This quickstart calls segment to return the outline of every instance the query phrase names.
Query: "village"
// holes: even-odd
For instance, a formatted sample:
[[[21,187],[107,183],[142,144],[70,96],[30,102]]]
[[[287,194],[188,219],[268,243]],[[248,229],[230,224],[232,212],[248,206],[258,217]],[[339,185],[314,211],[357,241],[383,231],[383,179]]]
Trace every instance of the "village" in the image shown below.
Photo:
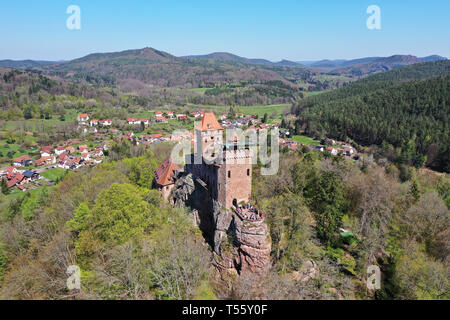
[[[52,173],[46,176],[46,172],[57,171],[60,175],[65,171],[76,171],[85,166],[94,166],[103,162],[112,143],[126,140],[138,145],[142,145],[148,147],[153,144],[165,142],[176,143],[185,140],[194,143],[194,130],[189,129],[195,121],[201,121],[205,113],[202,109],[184,114],[177,114],[167,110],[165,111],[155,111],[151,119],[145,118],[130,117],[126,119],[127,130],[122,130],[114,126],[114,122],[110,119],[95,119],[86,113],[77,115],[78,129],[81,133],[79,139],[70,139],[61,142],[56,145],[49,145],[37,146],[39,156],[32,157],[26,154],[13,159],[11,165],[0,169],[0,178],[6,180],[7,186],[10,192],[22,192],[35,189],[56,183],[51,179]],[[224,113],[218,116],[218,120],[224,129],[238,128],[247,132],[253,130],[277,130],[283,138],[279,138],[280,147],[295,152],[302,144],[295,140],[290,138],[289,130],[280,128],[280,122],[265,123],[256,115],[245,115],[241,113],[237,113],[231,118],[229,114]],[[354,159],[358,157],[355,149],[351,146],[344,143],[328,139],[327,145],[313,144],[308,145],[309,149],[321,152],[327,152],[333,155],[341,154]],[[169,133],[162,131],[158,133],[147,133],[146,129],[158,125],[159,127],[178,121],[185,130],[177,130],[177,133]]]

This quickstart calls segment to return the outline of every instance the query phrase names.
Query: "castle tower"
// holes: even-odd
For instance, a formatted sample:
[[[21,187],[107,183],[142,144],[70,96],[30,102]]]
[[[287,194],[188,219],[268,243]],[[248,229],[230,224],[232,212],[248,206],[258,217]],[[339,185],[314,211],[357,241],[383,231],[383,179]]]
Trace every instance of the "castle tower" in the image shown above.
[[[223,143],[223,127],[220,125],[215,116],[214,113],[205,113],[200,124],[195,128],[196,133],[195,135],[198,149],[201,145],[201,148],[198,152],[201,150],[201,156],[207,160],[213,160],[219,156]]]
[[[238,141],[224,144],[223,156],[224,160],[218,170],[218,201],[226,208],[230,208],[242,202],[247,203],[250,201],[252,189],[252,161],[253,155],[251,149]]]
[[[231,208],[232,206],[241,202],[249,202],[251,196],[252,184],[252,161],[253,155],[250,148],[236,139],[227,144],[223,142],[223,129],[213,113],[205,113],[201,123],[195,128],[196,144],[196,155],[198,162],[186,166],[186,171],[192,173],[197,177],[203,180],[208,186],[211,196],[221,204],[224,208]]]

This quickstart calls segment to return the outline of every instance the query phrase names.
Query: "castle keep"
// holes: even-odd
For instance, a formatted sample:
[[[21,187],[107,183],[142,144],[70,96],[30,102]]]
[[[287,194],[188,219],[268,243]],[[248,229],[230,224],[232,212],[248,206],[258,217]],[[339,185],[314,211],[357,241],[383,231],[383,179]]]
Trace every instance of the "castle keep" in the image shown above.
[[[247,272],[266,274],[270,268],[271,242],[268,227],[265,223],[265,215],[250,203],[252,188],[252,176],[253,152],[250,144],[240,141],[237,136],[228,141],[224,141],[224,130],[213,113],[205,113],[201,122],[195,128],[194,154],[186,156],[184,172],[179,174],[169,157],[154,174],[160,190],[165,197],[176,206],[189,207],[194,221],[214,250],[214,260],[213,265],[222,273],[240,274]],[[233,246],[229,239],[233,239]]]
[[[192,174],[206,183],[210,194],[214,200],[217,200],[224,208],[230,208],[237,205],[242,202],[247,203],[250,201],[252,186],[252,161],[253,155],[251,149],[237,139],[225,143],[223,138],[224,130],[218,122],[213,113],[205,113],[201,122],[195,129],[195,138],[196,154],[188,156],[185,169],[187,173]]]

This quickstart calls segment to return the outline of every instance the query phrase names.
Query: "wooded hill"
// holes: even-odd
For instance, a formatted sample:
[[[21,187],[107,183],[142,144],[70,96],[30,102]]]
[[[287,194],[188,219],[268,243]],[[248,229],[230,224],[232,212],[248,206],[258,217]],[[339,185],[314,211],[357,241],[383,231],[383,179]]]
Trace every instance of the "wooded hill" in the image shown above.
[[[419,167],[426,165],[434,169],[450,172],[449,157],[450,135],[449,121],[450,107],[450,90],[449,61],[427,63],[373,76],[338,90],[309,98],[301,101],[292,107],[292,111],[298,116],[308,135],[318,136],[325,135],[329,137],[343,140],[350,138],[358,143],[366,146],[373,145],[382,146],[386,152],[392,148],[396,148],[393,158],[399,163],[407,163]],[[407,82],[397,82],[412,79],[420,79],[443,74],[448,74],[429,79]],[[379,79],[391,81],[376,81]]]

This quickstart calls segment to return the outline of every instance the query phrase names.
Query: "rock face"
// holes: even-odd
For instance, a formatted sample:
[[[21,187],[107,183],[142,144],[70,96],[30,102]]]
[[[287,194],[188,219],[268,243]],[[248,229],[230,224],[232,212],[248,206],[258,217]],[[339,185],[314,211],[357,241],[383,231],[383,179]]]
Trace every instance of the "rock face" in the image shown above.
[[[184,175],[179,177],[175,185],[173,193],[173,202],[175,206],[186,207],[191,208],[191,212],[194,222],[198,225],[206,240],[214,249],[214,263],[219,271],[231,274],[241,274],[247,272],[257,273],[262,275],[268,272],[270,268],[271,241],[268,228],[264,220],[260,221],[248,221],[244,220],[233,212],[225,209],[221,206],[219,202],[212,200],[203,182],[196,180],[190,175]]]
[[[264,274],[268,272],[270,268],[271,241],[268,228],[264,220],[260,221],[243,221],[236,215],[234,215],[236,238],[239,246],[238,251],[238,258],[236,262],[240,269],[240,273],[250,272],[255,273]]]

